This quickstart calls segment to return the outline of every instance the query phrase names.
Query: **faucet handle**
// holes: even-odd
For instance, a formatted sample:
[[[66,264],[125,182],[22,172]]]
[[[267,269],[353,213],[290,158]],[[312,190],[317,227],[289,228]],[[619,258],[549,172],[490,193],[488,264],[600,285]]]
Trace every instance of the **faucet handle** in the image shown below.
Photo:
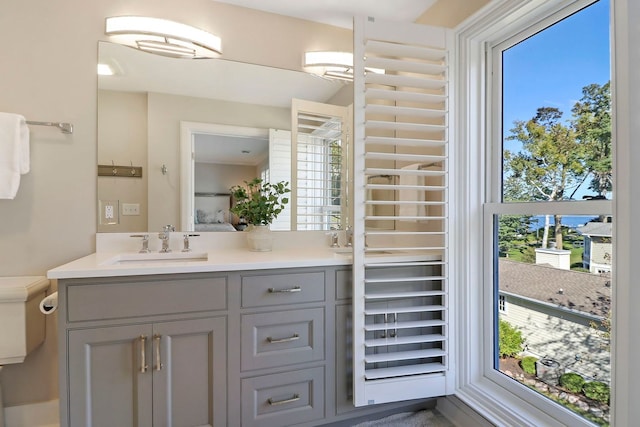
[[[346,242],[345,246],[348,247],[352,247],[353,245],[353,227],[349,225],[350,226],[346,226],[345,231]]]
[[[175,230],[175,226],[168,224],[170,225],[167,225],[163,226],[163,232],[174,232]]]
[[[149,241],[149,235],[147,234],[133,234],[135,235],[130,235],[130,237],[142,238],[142,247],[139,251],[139,253],[149,253],[150,251],[148,247]]]
[[[199,234],[184,234],[183,246],[182,252],[187,252],[191,251],[189,239],[189,237],[197,237],[201,235]]]
[[[339,242],[339,235],[337,231],[334,231],[331,235],[331,247],[334,248],[338,248],[340,247]]]

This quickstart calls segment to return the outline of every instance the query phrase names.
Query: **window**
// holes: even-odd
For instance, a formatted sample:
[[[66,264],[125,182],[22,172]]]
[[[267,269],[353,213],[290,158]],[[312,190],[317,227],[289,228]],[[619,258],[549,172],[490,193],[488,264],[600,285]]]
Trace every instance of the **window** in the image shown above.
[[[610,275],[615,261],[604,245],[614,234],[605,230],[603,245],[596,252],[593,227],[612,227],[612,183],[609,81],[608,1],[538,1],[530,2],[529,8],[497,1],[479,20],[460,29],[460,74],[456,88],[464,104],[457,116],[459,135],[466,145],[457,162],[459,182],[457,203],[468,219],[455,232],[465,235],[465,246],[456,252],[464,258],[459,290],[468,303],[457,316],[465,335],[464,346],[482,350],[480,360],[475,361],[472,349],[462,357],[459,396],[482,407],[486,416],[501,425],[605,425],[608,421],[606,404],[583,407],[588,399],[578,395],[576,409],[562,401],[558,376],[566,371],[581,375],[587,382],[609,383],[610,356],[608,346],[613,282]],[[522,337],[513,354],[519,357],[535,357],[535,387],[507,375],[499,336],[509,328]],[[592,43],[583,58],[573,56],[581,42]],[[567,81],[554,87],[553,78],[569,76]],[[574,84],[579,84],[573,95],[562,94]],[[586,74],[601,66],[606,73],[591,75]],[[601,45],[605,46],[603,57],[593,56]],[[482,114],[476,111],[482,104],[488,107]],[[483,277],[478,291],[475,277]],[[577,285],[589,282],[589,291]],[[569,40],[569,52],[561,48]],[[559,106],[557,96],[562,95],[563,106]],[[539,52],[531,48],[547,45]],[[592,271],[587,264],[596,264]]]
[[[491,101],[496,112],[491,126],[496,136],[488,169],[495,171],[490,180],[490,193],[485,208],[485,220],[493,231],[485,236],[488,256],[487,265],[494,265],[485,287],[493,290],[493,368],[520,385],[598,425],[608,425],[609,395],[611,380],[609,337],[612,281],[610,277],[612,224],[609,217],[612,180],[608,1],[601,0],[531,34],[517,34],[492,48],[493,81],[494,95]],[[591,236],[590,271],[583,268],[583,249],[572,244]],[[505,314],[501,294],[507,292],[511,297],[511,311]],[[535,360],[535,369],[522,369],[524,359]]]
[[[499,295],[498,303],[498,307],[499,311],[504,312],[506,311],[506,299],[505,295]]]
[[[346,179],[344,179],[346,158],[343,154],[347,151],[348,130],[346,125],[349,115],[349,108],[294,99],[292,105],[292,113],[295,124],[292,135],[295,166],[293,178],[295,185],[292,190],[294,226],[296,230],[321,230],[344,229],[346,216],[342,213],[346,209],[345,196]]]

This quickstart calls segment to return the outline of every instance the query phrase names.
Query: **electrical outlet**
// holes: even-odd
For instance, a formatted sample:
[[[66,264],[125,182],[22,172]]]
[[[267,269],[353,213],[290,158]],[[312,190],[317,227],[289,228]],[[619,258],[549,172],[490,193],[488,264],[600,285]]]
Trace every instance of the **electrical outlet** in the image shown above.
[[[137,203],[123,203],[122,206],[122,215],[125,216],[131,216],[140,215],[140,205]]]
[[[113,225],[119,223],[119,200],[100,200],[99,207],[100,224],[107,225]]]

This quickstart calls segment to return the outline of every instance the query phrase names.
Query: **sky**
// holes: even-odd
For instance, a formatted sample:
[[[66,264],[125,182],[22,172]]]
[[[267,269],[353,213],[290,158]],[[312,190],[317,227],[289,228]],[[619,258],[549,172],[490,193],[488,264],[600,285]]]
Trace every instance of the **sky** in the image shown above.
[[[511,48],[504,52],[503,57],[504,137],[508,136],[515,120],[526,121],[534,117],[539,107],[556,107],[564,113],[563,120],[569,120],[572,116],[571,110],[574,104],[582,98],[582,88],[592,83],[602,85],[610,80],[609,7],[609,0],[601,0]],[[520,143],[505,140],[505,148],[514,150]]]

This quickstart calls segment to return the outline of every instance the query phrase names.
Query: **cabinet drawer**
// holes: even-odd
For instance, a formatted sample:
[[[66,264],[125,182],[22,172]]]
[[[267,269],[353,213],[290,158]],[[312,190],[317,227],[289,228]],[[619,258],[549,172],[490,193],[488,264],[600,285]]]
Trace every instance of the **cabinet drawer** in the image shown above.
[[[315,309],[297,310],[243,315],[241,322],[241,367],[243,371],[289,365],[320,360],[324,360],[324,308],[316,308]]]
[[[224,310],[227,306],[227,277],[201,277],[199,278],[171,279],[160,279],[115,281],[90,284],[68,285],[67,292],[68,322],[80,321],[114,319],[119,318],[194,312],[214,310]]]
[[[324,367],[318,367],[310,369],[243,379],[241,384],[242,392],[242,426],[279,427],[307,422],[324,418]]]
[[[324,301],[325,297],[325,273],[322,271],[307,272],[284,274],[242,276],[242,307],[255,307],[320,301]]]

